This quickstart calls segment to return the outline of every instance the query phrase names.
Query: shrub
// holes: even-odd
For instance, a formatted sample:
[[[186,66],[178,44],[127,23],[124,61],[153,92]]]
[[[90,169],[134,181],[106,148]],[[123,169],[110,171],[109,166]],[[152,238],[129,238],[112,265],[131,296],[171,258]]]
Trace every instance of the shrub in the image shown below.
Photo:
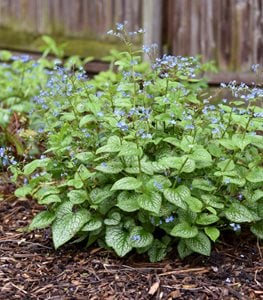
[[[87,81],[82,70],[71,72],[59,67],[50,77],[48,86],[38,98],[41,103],[45,103],[43,137],[47,142],[47,149],[42,157],[27,164],[21,172],[29,183],[17,189],[15,194],[19,197],[29,195],[48,208],[37,215],[29,226],[29,230],[51,226],[54,246],[58,248],[73,238],[75,242],[86,241],[87,247],[97,241],[101,246],[112,248],[121,258],[133,249],[140,253],[147,252],[151,261],[161,260],[176,245],[181,259],[194,252],[209,256],[211,249],[211,241],[215,242],[224,229],[239,230],[243,224],[249,225],[252,232],[259,238],[263,237],[262,164],[262,110],[255,101],[262,99],[262,89],[256,87],[250,88],[243,84],[238,86],[233,82],[221,87],[232,89],[233,95],[229,101],[223,100],[218,104],[213,104],[213,99],[201,99],[200,95],[207,84],[200,76],[207,67],[193,57],[176,57],[167,55],[154,59],[151,66],[141,61],[141,52],[133,48],[127,37],[131,35],[118,23],[117,32],[109,32],[123,39],[128,48],[127,52],[115,54],[114,64],[119,70],[103,72]],[[155,46],[143,48],[152,55]]]
[[[38,60],[34,60],[28,55],[13,55],[8,51],[0,51],[0,83],[1,87],[0,106],[0,171],[6,171],[7,167],[19,161],[36,157],[40,151],[38,148],[39,144],[38,134],[42,132],[45,122],[42,118],[43,116],[43,111],[47,108],[40,98],[35,96],[40,94],[40,90],[44,94],[48,78],[53,74],[52,69],[63,62],[58,59],[54,60],[46,59],[46,55],[50,53],[56,54],[60,59],[63,54],[63,46],[57,46],[54,40],[44,35],[43,39],[46,44],[43,48],[44,53]],[[71,56],[65,61],[65,65],[69,70],[74,66],[78,66],[92,59],[87,57],[83,62],[78,56]]]

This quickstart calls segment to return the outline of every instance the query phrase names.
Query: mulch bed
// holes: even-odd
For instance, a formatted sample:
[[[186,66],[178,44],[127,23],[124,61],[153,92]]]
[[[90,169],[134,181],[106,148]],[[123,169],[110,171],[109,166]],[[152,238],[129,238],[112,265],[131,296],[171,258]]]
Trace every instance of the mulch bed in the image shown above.
[[[29,224],[32,217],[42,208],[32,201],[20,201],[10,197],[0,203],[0,299],[117,299],[241,299],[263,299],[263,261],[260,247],[255,239],[248,232],[236,237],[231,234],[215,246],[211,256],[205,257],[198,255],[193,255],[180,262],[175,253],[171,254],[166,260],[160,263],[148,263],[146,259],[135,254],[130,255],[122,259],[116,257],[112,252],[96,247],[85,249],[81,248],[77,245],[66,245],[56,252],[53,248],[49,230],[41,230],[29,233],[24,233],[18,230]]]

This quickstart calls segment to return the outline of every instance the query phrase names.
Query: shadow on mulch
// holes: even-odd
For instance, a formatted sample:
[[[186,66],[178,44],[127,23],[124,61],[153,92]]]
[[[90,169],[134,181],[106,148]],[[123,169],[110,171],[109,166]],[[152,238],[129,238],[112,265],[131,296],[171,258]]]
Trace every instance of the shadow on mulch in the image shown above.
[[[198,255],[192,255],[181,262],[174,253],[161,263],[149,263],[141,257],[136,255],[131,255],[124,259],[117,258],[113,253],[100,248],[78,249],[76,245],[66,245],[56,252],[53,248],[49,230],[43,230],[27,233],[22,233],[17,230],[27,225],[32,218],[41,208],[32,201],[7,200],[0,202],[0,299],[99,299],[191,299],[263,299],[262,283],[263,279],[263,261],[261,255],[261,251],[257,242],[249,233],[243,234],[238,237],[231,236],[226,240],[216,245],[210,257],[205,257]]]

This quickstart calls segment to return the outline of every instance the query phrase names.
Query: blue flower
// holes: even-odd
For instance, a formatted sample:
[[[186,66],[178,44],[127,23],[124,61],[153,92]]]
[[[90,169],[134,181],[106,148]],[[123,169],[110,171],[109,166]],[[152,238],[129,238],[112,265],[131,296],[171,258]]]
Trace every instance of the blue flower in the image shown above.
[[[124,28],[124,24],[120,23],[116,23],[116,29],[120,31],[122,31]]]
[[[214,134],[220,133],[220,132],[219,128],[213,128],[212,131],[213,135]]]
[[[127,131],[129,129],[128,125],[123,121],[121,121],[117,123],[117,127],[123,131]]]
[[[143,45],[142,49],[144,53],[147,53],[145,54],[150,53],[151,48],[148,46]]]
[[[133,235],[132,237],[131,235],[131,240],[136,241],[140,241],[141,237],[138,235]]]
[[[211,121],[212,124],[214,124],[218,123],[218,119],[216,118],[212,118]]]
[[[5,148],[4,147],[0,147],[0,157],[4,157],[5,152]]]
[[[125,115],[125,111],[117,109],[114,110],[114,115],[119,116],[124,116]]]
[[[242,228],[241,227],[239,224],[234,223],[231,223],[229,224],[234,231],[238,231]]]
[[[159,191],[160,190],[163,188],[163,185],[160,183],[156,181],[155,180],[153,184],[155,188],[156,187]]]
[[[40,128],[36,131],[39,133],[43,133],[44,132],[44,128]]]
[[[174,217],[172,216],[168,217],[165,218],[165,223],[169,223],[174,221]]]
[[[255,73],[257,72],[260,66],[259,64],[254,64],[251,66],[251,70]]]
[[[103,111],[102,113],[101,111],[97,113],[97,116],[102,117],[104,116]]]
[[[243,199],[243,195],[240,193],[241,194],[237,194],[239,195],[237,196],[239,200],[242,200]]]
[[[229,184],[230,183],[230,179],[229,178],[225,178],[224,181],[225,184]]]
[[[194,129],[194,125],[193,124],[189,124],[185,126],[185,130],[193,130]]]

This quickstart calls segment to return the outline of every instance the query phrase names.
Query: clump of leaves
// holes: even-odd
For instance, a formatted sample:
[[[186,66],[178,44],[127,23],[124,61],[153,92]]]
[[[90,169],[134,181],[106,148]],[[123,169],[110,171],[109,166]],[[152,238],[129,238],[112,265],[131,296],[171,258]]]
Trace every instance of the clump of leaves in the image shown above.
[[[63,46],[58,46],[52,38],[45,36],[42,39],[45,40],[47,45],[43,48],[44,52],[42,57],[36,60],[27,55],[13,55],[8,51],[0,51],[0,83],[1,87],[0,102],[0,171],[6,171],[9,166],[23,160],[38,156],[41,151],[42,145],[39,150],[40,143],[38,137],[42,131],[44,122],[42,118],[43,112],[48,108],[41,97],[45,95],[44,89],[51,87],[52,82],[47,80],[53,75],[52,70],[62,64],[62,60],[58,59],[54,60],[50,60],[45,58],[50,52],[57,55],[61,59],[65,53],[61,50]],[[72,56],[64,61],[64,65],[67,70],[71,70],[91,60],[91,56],[83,60],[76,56]],[[49,85],[46,87],[47,81]],[[39,97],[34,96],[39,95]]]
[[[209,256],[211,249],[211,241],[215,242],[226,227],[237,229],[244,224],[249,225],[252,232],[259,238],[263,238],[263,193],[261,189],[263,180],[262,157],[262,110],[255,102],[262,98],[262,89],[239,86],[233,83],[222,87],[231,89],[235,95],[231,99],[215,105],[206,100],[199,99],[200,90],[205,86],[204,80],[199,77],[207,66],[201,65],[195,57],[178,57],[166,55],[153,61],[151,66],[141,62],[141,52],[134,49],[128,38],[136,33],[127,31],[125,25],[118,23],[116,31],[109,32],[125,41],[129,51],[119,54],[114,63],[118,68],[118,72],[106,71],[87,81],[81,70],[76,74],[59,67],[50,78],[50,88],[46,88],[38,98],[45,102],[43,135],[47,142],[48,149],[42,157],[27,164],[20,173],[28,180],[28,184],[15,190],[18,197],[29,195],[48,208],[35,217],[29,227],[30,230],[51,226],[55,249],[72,240],[86,242],[88,246],[97,241],[101,246],[112,248],[121,258],[133,249],[140,253],[147,252],[151,261],[161,260],[176,245],[181,258],[195,252]],[[150,53],[156,46],[144,47],[144,51]]]

